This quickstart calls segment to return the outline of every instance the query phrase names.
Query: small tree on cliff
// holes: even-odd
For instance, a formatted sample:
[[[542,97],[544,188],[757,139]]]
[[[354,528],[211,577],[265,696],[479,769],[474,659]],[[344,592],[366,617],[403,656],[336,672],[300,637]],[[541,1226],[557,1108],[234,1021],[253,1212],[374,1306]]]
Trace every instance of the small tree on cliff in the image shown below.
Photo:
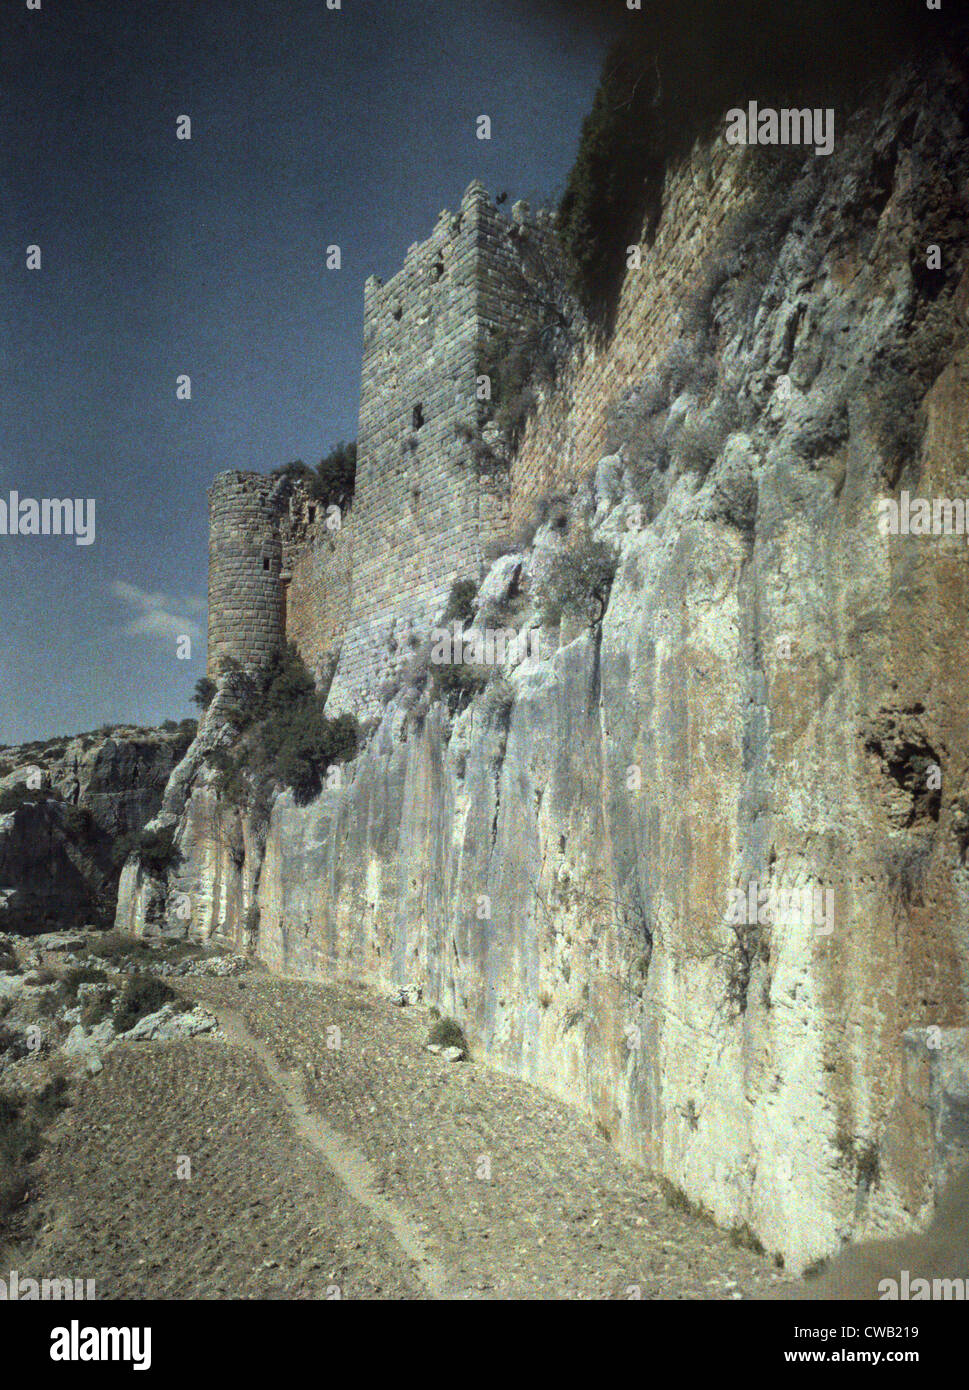
[[[555,555],[541,583],[538,595],[543,624],[556,627],[566,615],[586,621],[597,635],[600,631],[618,565],[618,556],[614,547],[603,541],[594,540],[588,533],[582,533],[572,547]]]
[[[357,455],[356,441],[346,442],[342,441],[332,447],[314,470],[301,460],[296,460],[273,470],[272,476],[288,478],[302,485],[313,499],[327,506],[334,505],[345,510],[354,496]]]
[[[220,791],[231,800],[252,799],[253,804],[266,806],[273,786],[289,786],[300,804],[319,794],[328,768],[354,755],[358,739],[358,727],[351,715],[326,718],[323,697],[317,693],[314,680],[291,643],[258,675],[247,674],[226,714],[240,735],[233,751],[215,750],[209,759],[220,775]]]
[[[216,683],[207,676],[200,678],[195,685],[192,701],[203,711],[207,710],[217,691]]]

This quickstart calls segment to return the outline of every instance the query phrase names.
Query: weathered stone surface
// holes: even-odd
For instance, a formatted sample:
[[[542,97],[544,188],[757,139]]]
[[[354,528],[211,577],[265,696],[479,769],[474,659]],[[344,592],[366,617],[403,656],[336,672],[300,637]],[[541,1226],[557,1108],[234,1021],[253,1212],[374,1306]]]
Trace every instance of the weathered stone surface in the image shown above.
[[[0,928],[33,933],[42,927],[75,927],[104,920],[113,907],[117,873],[110,854],[114,839],[141,829],[158,810],[173,770],[187,749],[192,735],[183,728],[150,730],[120,726],[113,731],[0,750],[0,763],[11,769],[0,781],[0,791],[23,793],[14,809],[0,816]]]
[[[280,972],[364,981],[392,995],[410,983],[463,1027],[474,1055],[549,1088],[590,1112],[621,1151],[659,1173],[728,1226],[747,1226],[797,1268],[838,1249],[843,1241],[902,1232],[928,1220],[939,1189],[964,1160],[969,970],[969,726],[962,655],[969,645],[969,552],[964,535],[883,535],[876,505],[903,485],[926,497],[961,498],[969,421],[968,282],[964,258],[946,269],[956,320],[926,383],[924,441],[886,438],[885,366],[930,311],[919,284],[931,201],[919,177],[963,178],[944,152],[962,149],[964,93],[941,75],[929,106],[903,84],[846,142],[816,198],[784,231],[771,275],[743,316],[714,301],[721,391],[733,391],[744,426],[720,436],[713,406],[683,390],[668,409],[669,459],[649,478],[651,505],[631,523],[628,492],[603,485],[593,525],[621,549],[619,567],[600,636],[563,625],[555,654],[514,671],[507,729],[480,699],[453,720],[436,704],[422,723],[392,705],[343,781],[306,807],[281,794],[264,835],[217,798],[203,771],[183,777],[165,812],[177,820],[184,863],[168,884],[163,910],[187,895],[198,934],[226,936]],[[632,313],[640,283],[631,277],[609,363],[615,390],[640,384],[645,351],[658,371],[664,347],[639,332],[654,317]],[[696,204],[684,210],[686,179],[674,181],[658,245],[706,250]],[[586,396],[562,394],[557,439],[601,438]],[[143,931],[142,885],[126,870],[118,923]],[[545,530],[522,572],[534,589],[563,538]],[[794,893],[786,910],[758,916],[759,894]],[[755,903],[752,922],[731,921],[732,893]],[[603,454],[564,458],[576,478]],[[558,456],[525,478],[557,476]]]
[[[65,1059],[70,1063],[77,1062],[90,1074],[96,1074],[102,1067],[102,1055],[116,1039],[114,1026],[110,1019],[106,1019],[89,1029],[85,1029],[79,1022],[75,1024],[61,1044],[61,1051]]]
[[[109,732],[90,733],[73,738],[0,749],[0,763],[12,769],[0,781],[0,790],[39,782],[41,789],[52,789],[66,804],[88,812],[98,828],[110,836],[120,836],[141,829],[157,811],[173,770],[186,751],[193,736],[183,727],[148,729],[118,726]]]
[[[217,1026],[217,1020],[200,1005],[188,1011],[172,1004],[164,1004],[160,1010],[141,1019],[121,1036],[124,1042],[148,1041],[165,1042],[177,1041],[200,1034],[212,1032]]]

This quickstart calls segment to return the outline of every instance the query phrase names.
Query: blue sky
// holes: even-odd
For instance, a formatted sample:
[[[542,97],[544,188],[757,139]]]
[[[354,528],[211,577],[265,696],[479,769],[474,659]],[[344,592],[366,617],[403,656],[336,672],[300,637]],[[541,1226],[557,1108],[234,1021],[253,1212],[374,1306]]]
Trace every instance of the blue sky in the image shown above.
[[[0,496],[96,498],[97,541],[83,548],[68,537],[0,536],[0,605],[6,629],[0,675],[0,744],[127,720],[147,724],[192,713],[190,693],[204,666],[207,526],[205,488],[227,467],[266,470],[299,457],[314,464],[334,441],[356,435],[364,278],[373,272],[388,278],[475,176],[491,190],[535,199],[562,191],[597,81],[604,43],[537,0],[348,0],[335,12],[311,0],[61,0],[33,13],[6,5],[0,25],[2,307],[0,321]],[[340,272],[325,270],[325,247],[334,242],[344,250]],[[475,139],[475,116],[492,116],[493,140]],[[194,637],[192,661],[175,658],[179,633]],[[192,401],[176,400],[176,376],[191,374]],[[192,140],[175,140],[176,117],[191,115]],[[41,246],[41,270],[26,269],[26,246]]]

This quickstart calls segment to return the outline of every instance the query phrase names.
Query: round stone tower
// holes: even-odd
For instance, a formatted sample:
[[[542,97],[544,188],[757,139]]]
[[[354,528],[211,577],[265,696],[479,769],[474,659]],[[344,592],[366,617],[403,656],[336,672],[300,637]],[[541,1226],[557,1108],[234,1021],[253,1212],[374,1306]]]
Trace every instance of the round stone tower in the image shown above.
[[[285,595],[281,575],[282,566],[281,517],[287,509],[286,492],[279,479],[251,473],[229,472],[218,475],[209,492],[208,642],[207,661],[209,677],[216,677],[223,659],[229,657],[246,667],[264,664],[285,640]]]

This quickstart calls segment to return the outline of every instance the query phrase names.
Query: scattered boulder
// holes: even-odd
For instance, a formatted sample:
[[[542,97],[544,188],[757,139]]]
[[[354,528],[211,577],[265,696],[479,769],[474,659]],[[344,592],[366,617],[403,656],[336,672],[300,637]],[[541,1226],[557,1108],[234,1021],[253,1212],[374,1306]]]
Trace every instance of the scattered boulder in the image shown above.
[[[190,1010],[184,1010],[177,1004],[168,1003],[155,1013],[144,1017],[122,1036],[126,1042],[145,1041],[167,1042],[183,1040],[199,1034],[215,1031],[219,1022],[200,1005]]]
[[[422,986],[415,984],[408,984],[400,988],[391,1001],[398,1007],[406,1007],[421,1002],[423,995]]]
[[[108,1017],[88,1030],[80,1023],[75,1024],[61,1046],[61,1052],[64,1059],[68,1064],[74,1064],[91,1075],[97,1074],[103,1067],[102,1054],[117,1040],[113,1021]]]

